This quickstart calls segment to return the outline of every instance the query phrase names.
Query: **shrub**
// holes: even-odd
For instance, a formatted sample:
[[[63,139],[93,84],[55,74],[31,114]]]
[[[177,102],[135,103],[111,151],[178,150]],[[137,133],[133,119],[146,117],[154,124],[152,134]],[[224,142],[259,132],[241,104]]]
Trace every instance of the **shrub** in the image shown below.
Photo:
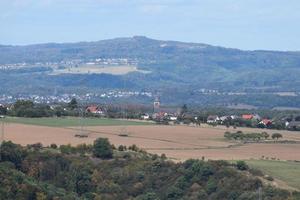
[[[134,144],[130,146],[129,145],[128,149],[133,151],[138,152],[139,148]]]
[[[249,168],[245,161],[237,161],[237,165],[236,163],[237,169],[242,170],[247,170]]]
[[[23,159],[25,155],[25,153],[20,145],[15,144],[10,141],[6,142],[3,142],[0,149],[1,158],[1,162],[6,161],[13,162],[18,169],[21,165]]]
[[[272,134],[272,139],[276,139],[279,140],[277,139],[284,137],[279,133],[276,133]]]
[[[57,145],[56,144],[52,144],[51,143],[50,148],[55,149],[57,149]]]
[[[118,148],[119,151],[126,151],[126,146],[120,145]]]
[[[98,139],[94,141],[93,151],[93,155],[96,157],[104,159],[108,159],[112,158],[113,154],[113,151],[112,147],[107,138],[98,138]]]
[[[272,176],[266,175],[264,178],[269,181],[274,181],[274,178]]]

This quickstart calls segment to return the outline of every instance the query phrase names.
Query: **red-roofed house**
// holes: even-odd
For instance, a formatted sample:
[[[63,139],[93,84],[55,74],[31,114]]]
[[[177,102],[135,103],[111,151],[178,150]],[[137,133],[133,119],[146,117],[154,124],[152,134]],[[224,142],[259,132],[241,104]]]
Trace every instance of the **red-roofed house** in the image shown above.
[[[250,120],[253,119],[254,115],[250,114],[244,114],[243,113],[242,118],[246,120]]]
[[[86,109],[86,112],[89,112],[95,114],[103,114],[104,113],[102,109],[98,106],[94,105],[90,106],[89,105]]]
[[[272,121],[268,119],[264,119],[258,123],[262,124],[266,126],[270,126],[272,123]]]

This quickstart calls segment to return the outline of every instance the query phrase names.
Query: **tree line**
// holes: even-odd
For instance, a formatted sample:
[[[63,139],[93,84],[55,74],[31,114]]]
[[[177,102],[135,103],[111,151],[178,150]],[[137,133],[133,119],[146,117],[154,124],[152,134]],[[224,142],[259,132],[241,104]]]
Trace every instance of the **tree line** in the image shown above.
[[[255,133],[244,133],[241,131],[231,132],[227,131],[224,133],[224,137],[227,139],[234,140],[251,141],[255,141],[266,140],[270,138],[270,136],[267,132]],[[271,136],[272,139],[274,139],[278,140],[279,138],[283,138],[282,134],[278,133],[273,133]]]

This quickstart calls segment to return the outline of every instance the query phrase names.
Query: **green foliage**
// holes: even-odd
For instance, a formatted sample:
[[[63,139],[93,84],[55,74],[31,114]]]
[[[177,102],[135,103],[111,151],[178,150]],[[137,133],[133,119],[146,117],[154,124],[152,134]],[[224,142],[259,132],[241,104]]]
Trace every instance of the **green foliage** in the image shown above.
[[[35,105],[32,101],[26,100],[19,100],[14,103],[13,108],[12,110],[7,113],[10,114],[10,115],[20,117],[29,117],[31,118],[36,117],[34,118],[41,117],[49,117],[53,115],[53,111],[51,110],[49,106],[45,105]]]
[[[113,151],[112,147],[107,138],[98,138],[98,139],[94,141],[93,151],[93,155],[96,157],[104,159],[108,159],[112,158],[113,152]]]
[[[292,194],[284,190],[263,186],[260,180],[249,175],[238,171],[227,162],[223,161],[214,161],[188,160],[182,163],[175,163],[162,159],[159,157],[153,160],[149,154],[143,154],[135,152],[119,152],[116,154],[131,154],[127,157],[105,160],[96,159],[90,155],[91,150],[89,146],[81,146],[74,147],[66,154],[44,148],[33,152],[28,146],[22,150],[26,152],[20,161],[20,168],[15,168],[13,163],[5,161],[0,161],[0,197],[4,199],[60,199],[64,200],[89,199],[127,199],[146,200],[189,199],[245,199],[256,200],[258,188],[262,188],[264,199],[276,200],[279,199],[287,199],[299,196],[296,192]],[[110,143],[99,138],[95,144]],[[87,156],[80,156],[77,152],[85,154]],[[14,149],[19,147],[10,144]]]
[[[56,117],[51,117],[45,118],[47,117],[39,118],[28,118],[10,117],[6,117],[4,120],[5,122],[12,123],[28,124],[41,126],[62,127],[78,126],[80,125],[78,122],[78,118],[74,117],[64,117],[60,118]],[[123,119],[123,121],[115,119],[99,118],[85,118],[81,120],[84,125],[89,126],[109,126],[140,125],[151,125],[151,123],[145,122],[125,121]]]
[[[237,161],[236,165],[237,167],[237,169],[242,170],[248,170],[249,168],[245,161]]]
[[[76,109],[78,106],[77,100],[74,98],[72,98],[70,102],[68,104],[68,108],[72,110]]]
[[[3,106],[0,105],[0,115],[6,115],[7,113],[7,108]]]
[[[20,145],[15,144],[10,141],[6,142],[4,142],[6,141],[2,142],[0,150],[0,154],[1,162],[8,161],[14,163],[14,165],[18,168],[22,167],[21,166],[22,160],[24,158],[25,154],[25,153]]]
[[[269,138],[269,134],[265,132],[259,133],[244,133],[241,131],[239,131],[232,133],[228,131],[227,130],[224,134],[224,136],[226,139],[230,139],[230,140],[234,139],[235,140],[252,141],[259,141],[263,139],[267,139]],[[272,135],[272,139],[274,139],[278,136],[276,134],[274,138]]]
[[[299,107],[300,101],[298,97],[286,97],[265,93],[287,91],[299,91],[299,84],[296,84],[300,75],[299,65],[300,61],[300,52],[249,51],[243,51],[235,49],[230,49],[201,44],[196,44],[153,40],[145,37],[135,37],[86,43],[21,46],[0,46],[0,64],[26,63],[33,63],[58,62],[65,60],[82,59],[84,63],[97,58],[125,58],[137,60],[139,64],[138,68],[153,72],[143,76],[139,73],[131,73],[125,76],[116,76],[105,74],[77,74],[49,75],[52,71],[46,67],[38,67],[32,70],[40,73],[28,73],[28,69],[22,69],[15,71],[0,70],[0,82],[2,93],[20,93],[24,91],[34,93],[48,94],[53,92],[53,87],[57,88],[62,92],[70,93],[78,90],[78,87],[84,87],[85,92],[93,92],[102,89],[124,88],[123,79],[127,80],[127,88],[152,89],[161,88],[166,95],[168,100],[179,104],[188,103],[195,103],[204,105],[229,104],[240,103],[266,107],[285,106]],[[198,88],[199,84],[204,88],[221,90],[221,94],[213,94],[203,95],[196,90],[191,91],[191,88]],[[223,95],[222,91],[238,91],[247,92],[247,95]],[[167,46],[161,47],[162,42]]]

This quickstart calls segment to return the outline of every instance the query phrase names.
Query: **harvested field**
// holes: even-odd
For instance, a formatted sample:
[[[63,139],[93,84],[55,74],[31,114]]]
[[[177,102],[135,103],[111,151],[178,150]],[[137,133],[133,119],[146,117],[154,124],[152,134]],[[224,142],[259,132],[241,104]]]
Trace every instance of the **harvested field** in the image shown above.
[[[83,66],[74,67],[63,69],[56,69],[51,73],[52,75],[67,74],[101,74],[106,73],[104,74],[120,75],[124,75],[132,72],[149,73],[151,73],[148,71],[140,70],[135,66],[128,65],[114,66],[110,66],[92,65],[81,65]]]
[[[223,159],[227,160],[248,159],[260,159],[262,156],[275,159],[286,160],[300,160],[300,144],[281,144],[277,143],[271,144],[241,144],[226,140],[222,137],[226,128],[220,127],[215,128],[211,127],[198,127],[176,126],[162,126],[152,125],[126,126],[122,133],[122,127],[118,126],[96,126],[84,127],[89,133],[89,138],[78,138],[73,136],[78,132],[78,128],[74,127],[51,127],[28,125],[16,124],[10,123],[5,126],[5,139],[24,145],[40,142],[45,145],[49,145],[54,142],[59,145],[64,144],[70,144],[75,145],[83,143],[92,143],[97,137],[107,137],[114,145],[124,145],[128,146],[134,144],[152,153],[160,154],[164,153],[169,157],[178,160],[183,160],[191,158],[200,158],[203,156],[207,159]],[[284,139],[300,141],[300,132],[275,131],[268,132],[279,132],[283,134]],[[244,131],[259,132],[264,131],[261,129],[241,129]],[[118,136],[125,131],[126,137]]]

